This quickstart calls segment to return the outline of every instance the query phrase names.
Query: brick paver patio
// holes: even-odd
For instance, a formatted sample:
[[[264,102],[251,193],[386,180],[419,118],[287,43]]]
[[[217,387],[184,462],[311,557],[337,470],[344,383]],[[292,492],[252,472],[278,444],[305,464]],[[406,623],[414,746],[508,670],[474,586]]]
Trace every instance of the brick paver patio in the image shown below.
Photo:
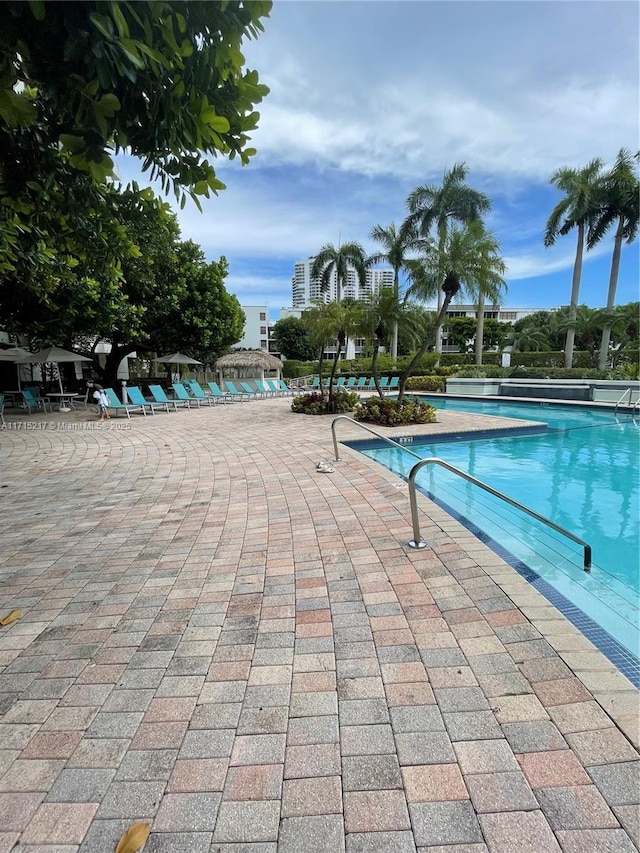
[[[411,534],[407,489],[397,478],[348,448],[332,474],[317,473],[316,462],[331,459],[330,419],[292,415],[288,400],[265,400],[114,422],[99,430],[88,414],[6,417],[21,426],[0,432],[1,491],[0,617],[19,607],[23,618],[0,630],[0,853],[111,853],[124,830],[135,820],[153,824],[145,850],[155,853],[466,853],[628,853],[639,845],[638,691],[550,604],[472,535],[425,498],[420,499],[423,533],[430,547],[416,552],[405,545]],[[485,429],[486,418],[441,412],[438,424],[402,432]],[[360,437],[357,427],[341,424],[340,437]]]

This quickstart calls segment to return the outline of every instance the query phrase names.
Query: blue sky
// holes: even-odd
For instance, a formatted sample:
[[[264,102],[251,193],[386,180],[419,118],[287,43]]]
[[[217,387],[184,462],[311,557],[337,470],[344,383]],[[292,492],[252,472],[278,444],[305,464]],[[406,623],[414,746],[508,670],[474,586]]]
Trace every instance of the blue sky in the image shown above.
[[[204,204],[202,214],[191,204],[178,213],[183,236],[197,241],[211,260],[225,255],[231,264],[227,287],[245,305],[268,304],[272,317],[290,303],[293,263],[317,252],[324,244],[357,239],[371,253],[379,248],[367,238],[372,226],[404,220],[407,194],[419,184],[439,184],[446,169],[463,160],[469,168],[468,183],[490,195],[494,208],[486,223],[500,242],[508,268],[505,308],[552,308],[569,302],[576,235],[559,238],[555,247],[546,250],[541,242],[546,220],[560,196],[548,180],[558,166],[581,166],[598,156],[609,166],[620,148],[639,149],[639,5],[635,2],[576,0],[442,0],[438,2],[277,0],[260,39],[244,44],[247,67],[256,68],[272,92],[258,107],[262,117],[252,142],[259,151],[246,168],[218,159],[216,170],[228,189]],[[596,307],[605,304],[613,234],[585,258],[579,302]],[[639,259],[637,242],[623,251],[617,298],[618,304],[638,299]],[[144,182],[131,158],[119,158],[119,177]]]

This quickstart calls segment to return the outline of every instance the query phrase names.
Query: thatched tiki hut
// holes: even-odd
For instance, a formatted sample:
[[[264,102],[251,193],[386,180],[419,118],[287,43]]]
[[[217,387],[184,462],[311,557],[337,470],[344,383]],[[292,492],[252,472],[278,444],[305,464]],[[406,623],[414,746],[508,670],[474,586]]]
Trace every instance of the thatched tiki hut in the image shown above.
[[[264,381],[265,372],[276,372],[276,376],[280,380],[283,364],[281,360],[261,350],[244,350],[242,351],[235,351],[219,358],[215,363],[216,370],[218,371],[219,379],[223,380],[226,376],[231,379],[257,378]]]

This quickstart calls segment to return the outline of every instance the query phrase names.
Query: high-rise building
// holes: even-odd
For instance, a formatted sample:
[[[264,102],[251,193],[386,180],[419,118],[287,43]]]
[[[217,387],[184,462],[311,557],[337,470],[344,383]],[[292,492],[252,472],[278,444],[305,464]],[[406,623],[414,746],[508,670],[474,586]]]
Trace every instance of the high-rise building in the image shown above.
[[[299,310],[310,307],[316,301],[328,302],[336,300],[337,278],[334,270],[331,277],[330,286],[326,293],[322,291],[319,279],[312,277],[311,273],[315,257],[312,256],[302,261],[296,262],[292,279],[292,307]],[[394,275],[392,269],[367,269],[365,285],[359,286],[356,271],[352,269],[347,272],[346,281],[342,281],[341,296],[357,299],[365,299],[383,286],[393,286]]]

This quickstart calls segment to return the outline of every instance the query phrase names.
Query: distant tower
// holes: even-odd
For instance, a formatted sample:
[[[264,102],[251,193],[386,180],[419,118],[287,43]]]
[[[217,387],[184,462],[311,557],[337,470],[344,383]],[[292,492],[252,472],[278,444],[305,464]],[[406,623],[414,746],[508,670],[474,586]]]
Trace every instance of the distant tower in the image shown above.
[[[312,306],[313,301],[321,301],[326,303],[336,299],[337,284],[335,270],[332,274],[329,289],[323,294],[319,279],[312,277],[311,271],[316,257],[312,256],[304,260],[296,262],[292,279],[292,308],[301,310]],[[356,299],[365,299],[378,290],[382,286],[393,286],[394,274],[391,269],[369,269],[366,273],[366,280],[364,286],[359,286],[356,271],[348,269],[347,278],[342,287],[342,297],[350,297]]]

